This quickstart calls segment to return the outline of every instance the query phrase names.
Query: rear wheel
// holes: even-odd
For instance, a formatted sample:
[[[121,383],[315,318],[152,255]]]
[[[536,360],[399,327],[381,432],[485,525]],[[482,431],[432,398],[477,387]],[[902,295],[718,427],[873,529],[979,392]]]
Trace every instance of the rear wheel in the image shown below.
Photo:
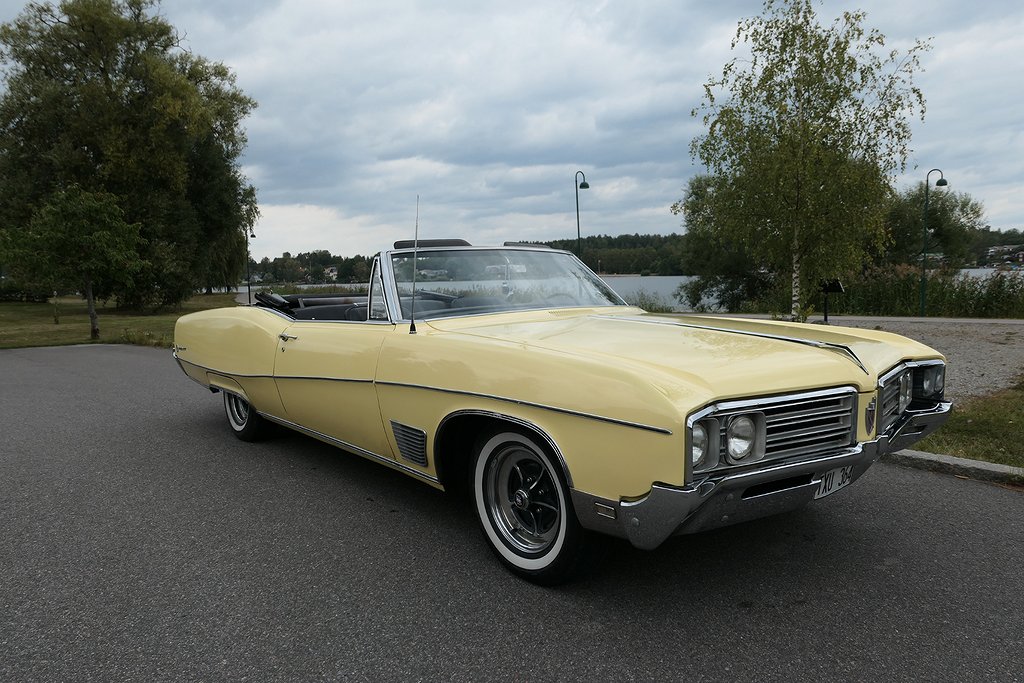
[[[501,561],[513,572],[533,582],[548,585],[559,583],[571,577],[575,573],[584,552],[586,537],[575,516],[568,490],[560,469],[550,454],[530,437],[518,432],[504,431],[478,441],[476,460],[472,472],[472,488],[476,511],[486,538]]]
[[[268,430],[268,424],[245,399],[235,394],[224,392],[224,405],[228,422],[234,434],[243,441],[256,441],[265,437]]]

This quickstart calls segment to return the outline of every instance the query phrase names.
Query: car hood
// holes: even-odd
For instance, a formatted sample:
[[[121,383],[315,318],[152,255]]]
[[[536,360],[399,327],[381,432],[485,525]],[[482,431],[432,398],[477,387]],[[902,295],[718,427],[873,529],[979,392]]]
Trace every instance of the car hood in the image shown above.
[[[610,364],[629,365],[668,393],[683,388],[689,395],[695,391],[719,398],[725,398],[853,384],[862,392],[874,389],[879,375],[905,358],[942,358],[936,351],[906,338],[884,332],[771,321],[701,316],[655,316],[632,307],[611,309],[563,309],[430,321],[430,326],[439,331],[490,338]]]

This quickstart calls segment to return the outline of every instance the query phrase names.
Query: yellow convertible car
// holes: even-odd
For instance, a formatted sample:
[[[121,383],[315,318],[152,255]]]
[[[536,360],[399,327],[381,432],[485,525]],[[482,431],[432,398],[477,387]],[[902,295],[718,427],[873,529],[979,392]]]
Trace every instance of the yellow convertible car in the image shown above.
[[[639,548],[653,549],[668,538],[787,511],[839,491],[859,478],[881,454],[908,446],[938,427],[950,413],[944,397],[944,359],[938,352],[909,339],[878,331],[689,315],[656,317],[628,304],[570,253],[534,246],[473,247],[461,240],[402,242],[376,256],[365,296],[257,295],[257,305],[199,312],[180,318],[175,329],[174,356],[188,377],[223,396],[228,425],[241,440],[259,439],[273,422],[399,470],[437,488],[469,491],[488,545],[511,571],[541,584],[568,578],[584,559],[593,532],[623,537]]]

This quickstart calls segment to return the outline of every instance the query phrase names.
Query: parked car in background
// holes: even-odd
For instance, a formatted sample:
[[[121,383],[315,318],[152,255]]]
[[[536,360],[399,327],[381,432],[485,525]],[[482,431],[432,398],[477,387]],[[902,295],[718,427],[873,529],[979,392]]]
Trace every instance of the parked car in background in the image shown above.
[[[374,258],[367,296],[257,295],[257,305],[200,312],[181,317],[175,331],[174,356],[188,377],[223,396],[229,427],[243,441],[262,438],[269,424],[283,425],[390,467],[437,488],[469,491],[487,543],[512,572],[538,583],[555,583],[570,577],[582,563],[594,532],[625,538],[638,548],[653,549],[669,538],[792,510],[847,488],[884,453],[909,446],[942,424],[951,407],[944,397],[944,359],[938,352],[914,341],[880,331],[691,315],[655,316],[629,305],[570,253],[534,246],[474,247],[458,239],[397,243]]]

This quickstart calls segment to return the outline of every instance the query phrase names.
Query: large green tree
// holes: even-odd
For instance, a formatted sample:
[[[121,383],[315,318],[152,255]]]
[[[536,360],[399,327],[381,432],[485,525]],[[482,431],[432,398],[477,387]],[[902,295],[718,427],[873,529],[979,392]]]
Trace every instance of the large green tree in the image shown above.
[[[819,23],[811,0],[766,0],[762,15],[740,22],[732,47],[745,52],[729,61],[720,75],[706,82],[703,102],[692,114],[701,117],[708,131],[693,140],[690,152],[715,176],[712,229],[721,241],[738,243],[769,270],[790,275],[792,315],[798,316],[811,284],[857,266],[864,260],[866,246],[882,241],[892,176],[905,167],[910,137],[910,118],[924,113],[924,96],[913,83],[926,42],[917,42],[907,51],[887,50],[883,34],[864,28],[864,12],[845,12],[828,27]]]
[[[228,68],[183,50],[174,27],[159,16],[157,0],[65,0],[58,5],[30,2],[18,18],[0,27],[0,59],[4,67],[0,114],[0,223],[9,233],[9,243],[16,245],[32,219],[53,195],[76,185],[85,193],[102,193],[115,197],[127,223],[140,225],[137,253],[138,271],[115,287],[119,301],[136,306],[176,304],[200,287],[237,284],[245,265],[245,233],[258,216],[255,192],[240,172],[239,159],[247,142],[240,123],[256,104],[239,90]]]

